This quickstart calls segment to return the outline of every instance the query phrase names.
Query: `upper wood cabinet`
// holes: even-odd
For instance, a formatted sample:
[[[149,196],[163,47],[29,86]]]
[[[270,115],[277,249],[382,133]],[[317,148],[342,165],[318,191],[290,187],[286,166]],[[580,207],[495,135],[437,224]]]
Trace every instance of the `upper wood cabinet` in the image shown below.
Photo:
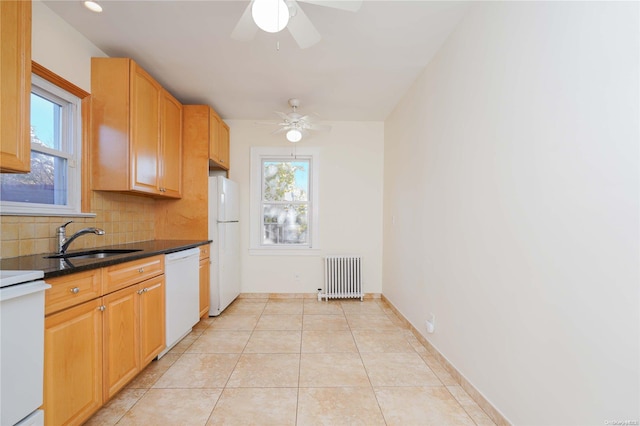
[[[0,100],[0,172],[28,173],[30,169],[30,101],[31,79],[31,1],[9,1],[1,0],[0,5],[0,91],[1,95]]]
[[[227,170],[229,169],[229,128],[213,109],[210,108],[208,128],[209,126],[209,157],[213,166]]]
[[[208,239],[208,183],[210,161],[209,156],[209,125],[210,107],[206,105],[183,105],[182,112],[183,121],[182,192],[182,199],[178,200],[170,199],[158,200],[154,203],[155,229],[155,238],[160,239],[183,239],[204,240]]]
[[[171,142],[178,140],[182,141],[182,106],[167,90],[162,90],[160,100],[161,123],[163,123],[160,136],[161,156],[163,160],[161,164],[160,179],[160,186],[165,195],[170,197],[179,198],[182,193],[182,143],[178,144]]]
[[[130,192],[157,197],[181,198],[182,118],[182,105],[164,89],[143,69],[129,58],[92,58],[91,80],[92,84],[92,189],[99,190]]]
[[[219,149],[219,156],[221,167],[228,170],[230,166],[230,131],[228,125],[224,121],[220,120],[219,135],[220,142]]]

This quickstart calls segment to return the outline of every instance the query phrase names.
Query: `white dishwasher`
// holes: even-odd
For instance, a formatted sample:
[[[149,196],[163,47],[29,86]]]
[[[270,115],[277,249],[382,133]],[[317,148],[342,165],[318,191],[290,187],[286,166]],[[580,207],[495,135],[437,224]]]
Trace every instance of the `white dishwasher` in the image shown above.
[[[192,330],[193,326],[199,321],[199,248],[193,248],[165,255],[165,274],[166,338],[166,349],[160,353],[159,358],[167,352]]]

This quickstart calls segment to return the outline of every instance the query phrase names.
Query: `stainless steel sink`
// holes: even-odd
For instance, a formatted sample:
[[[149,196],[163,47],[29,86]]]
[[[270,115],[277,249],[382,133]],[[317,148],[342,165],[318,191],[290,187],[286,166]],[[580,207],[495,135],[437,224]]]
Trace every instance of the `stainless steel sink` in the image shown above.
[[[141,251],[141,249],[98,249],[96,250],[90,250],[86,251],[52,255],[48,256],[45,256],[45,258],[58,259],[83,259],[100,258],[104,258],[117,255],[131,253]]]

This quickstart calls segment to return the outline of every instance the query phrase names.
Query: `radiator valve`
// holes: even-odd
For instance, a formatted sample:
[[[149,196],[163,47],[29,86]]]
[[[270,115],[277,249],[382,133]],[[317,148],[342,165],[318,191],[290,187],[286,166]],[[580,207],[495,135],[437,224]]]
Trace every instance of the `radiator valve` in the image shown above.
[[[322,301],[322,289],[319,288],[318,291],[318,301]]]

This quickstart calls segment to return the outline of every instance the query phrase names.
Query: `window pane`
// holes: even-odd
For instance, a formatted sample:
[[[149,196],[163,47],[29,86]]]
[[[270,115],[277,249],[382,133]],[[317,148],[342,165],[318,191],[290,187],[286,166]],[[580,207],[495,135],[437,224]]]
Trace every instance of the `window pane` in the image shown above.
[[[27,174],[0,174],[0,197],[2,201],[22,202],[61,205],[67,205],[67,159],[31,151],[31,172]]]
[[[300,205],[284,204],[265,204],[263,207],[263,231],[262,244],[308,244],[308,206],[305,204]]]
[[[297,160],[295,161],[263,161],[263,199],[266,201],[308,201],[309,183],[309,160]]]
[[[43,145],[56,150],[62,150],[60,132],[62,107],[55,103],[36,94],[32,93],[31,96],[31,143],[39,145]]]

